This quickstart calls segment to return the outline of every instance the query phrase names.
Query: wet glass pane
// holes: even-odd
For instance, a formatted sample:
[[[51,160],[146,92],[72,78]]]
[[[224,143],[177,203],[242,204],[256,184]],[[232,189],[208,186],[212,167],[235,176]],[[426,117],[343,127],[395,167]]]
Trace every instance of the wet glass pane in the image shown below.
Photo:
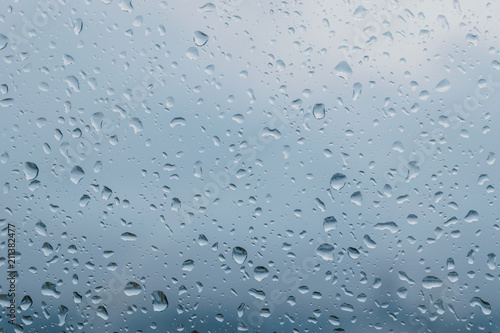
[[[500,278],[497,260],[500,212],[496,190],[499,185],[500,101],[499,2],[455,0],[443,1],[348,0],[340,1],[175,0],[168,1],[108,0],[4,0],[0,5],[0,195],[0,332],[500,332]]]

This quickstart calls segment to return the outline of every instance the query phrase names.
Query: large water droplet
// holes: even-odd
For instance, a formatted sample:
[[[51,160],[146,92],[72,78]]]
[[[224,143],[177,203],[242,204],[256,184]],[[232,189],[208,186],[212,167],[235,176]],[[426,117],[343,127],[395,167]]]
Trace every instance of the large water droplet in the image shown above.
[[[330,185],[333,189],[338,190],[342,189],[345,186],[346,182],[346,176],[340,173],[337,173],[333,175],[330,181]]]
[[[80,166],[74,166],[71,171],[70,175],[70,179],[74,184],[78,184],[83,178],[85,174],[83,170]]]
[[[39,172],[38,166],[35,163],[31,162],[26,162],[24,166],[24,170],[25,176],[27,180],[32,180],[36,178],[38,176]]]
[[[83,29],[83,23],[82,19],[78,18],[73,22],[73,30],[76,35],[79,35]]]
[[[487,302],[478,297],[473,297],[470,302],[470,304],[472,307],[477,306],[479,306],[484,314],[486,315],[490,315],[492,311],[491,312],[491,307],[490,303]]]
[[[41,292],[44,296],[50,296],[55,298],[59,298],[61,293],[60,292],[56,290],[56,285],[49,282],[46,282],[42,285]]]
[[[422,280],[422,284],[424,288],[429,289],[441,287],[443,283],[440,279],[434,276],[427,276]]]
[[[129,296],[133,296],[138,295],[141,293],[142,289],[140,285],[135,282],[128,282],[125,286],[124,291],[125,295]]]
[[[235,262],[241,265],[242,264],[244,263],[247,258],[247,252],[244,248],[240,247],[236,246],[238,247],[234,247],[232,252],[232,256]]]
[[[451,87],[451,83],[446,79],[442,79],[436,86],[436,91],[440,92],[444,92],[448,91]]]
[[[325,232],[328,232],[335,229],[337,224],[337,220],[332,216],[328,217],[326,217],[323,222],[323,227]]]
[[[35,231],[39,234],[43,236],[47,236],[47,231],[46,226],[43,222],[39,221],[35,226]]]
[[[323,243],[317,248],[316,253],[318,255],[324,260],[328,261],[332,261],[333,260],[334,250],[334,246],[330,244],[326,243]]]
[[[319,104],[315,104],[313,108],[313,114],[316,119],[322,119],[325,117],[326,111],[325,105],[321,103],[317,103]]]
[[[99,306],[96,311],[96,314],[104,320],[108,320],[109,318],[109,316],[107,310],[104,306]]]
[[[466,216],[465,216],[464,220],[469,223],[475,222],[479,221],[479,214],[474,210],[470,210]]]
[[[374,228],[378,230],[388,230],[392,233],[396,233],[399,229],[398,225],[394,222],[390,221],[392,222],[387,222],[379,223],[375,224]]]
[[[170,127],[183,126],[187,125],[186,124],[186,120],[184,118],[180,117],[173,118],[170,124]]]
[[[195,30],[193,39],[195,44],[200,47],[205,45],[208,41],[209,37],[204,33],[200,31],[196,31]]]
[[[199,56],[199,52],[197,48],[193,47],[191,47],[186,51],[186,55],[189,59],[194,60],[196,60]]]
[[[0,34],[0,50],[4,49],[7,45],[9,40],[8,37],[2,34]]]
[[[363,198],[362,200],[362,195],[360,191],[356,191],[351,195],[350,200],[351,202],[359,206],[363,205],[362,204]]]
[[[368,12],[364,6],[361,5],[357,7],[353,13],[353,17],[360,20],[364,19]]]
[[[6,152],[4,152],[0,157],[0,161],[2,164],[6,164],[8,162],[9,158],[9,154]]]
[[[134,133],[138,133],[142,131],[143,130],[143,126],[142,122],[137,118],[135,117],[131,119],[130,122],[129,126],[133,128],[134,132]]]
[[[185,271],[192,271],[194,268],[194,261],[190,259],[183,261],[183,263],[181,269]]]
[[[344,79],[349,79],[352,73],[352,69],[351,68],[346,61],[340,61],[334,69],[337,75],[338,76]]]
[[[161,291],[154,291],[151,295],[153,300],[152,302],[153,306],[153,310],[156,312],[161,312],[168,308],[168,302],[167,298],[163,292]]]
[[[256,268],[255,266],[254,272],[255,276],[254,276],[256,280],[260,282],[261,281],[268,276],[269,276],[269,272],[267,268],[263,266],[257,266]]]
[[[121,239],[127,241],[135,241],[137,238],[138,237],[134,234],[129,232],[126,232],[121,234]]]
[[[32,306],[33,302],[30,296],[29,295],[25,295],[21,301],[21,302],[20,306],[23,311],[25,311],[29,309]]]
[[[355,101],[360,97],[362,90],[362,84],[358,82],[354,84],[353,89],[353,101]]]

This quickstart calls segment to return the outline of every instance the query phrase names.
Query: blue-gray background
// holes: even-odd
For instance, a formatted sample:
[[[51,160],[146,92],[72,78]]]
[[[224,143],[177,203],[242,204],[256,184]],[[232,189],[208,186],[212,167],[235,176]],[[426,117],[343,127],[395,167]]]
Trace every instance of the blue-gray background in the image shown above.
[[[186,1],[112,1],[8,0],[0,4],[1,226],[1,306],[8,305],[6,276],[7,223],[14,223],[18,230],[17,330],[21,332],[242,332],[500,332],[500,278],[496,256],[500,226],[497,201],[500,114],[499,1],[252,1],[248,0]],[[12,333],[3,308],[0,328]],[[238,246],[245,249],[247,259],[232,256]]]

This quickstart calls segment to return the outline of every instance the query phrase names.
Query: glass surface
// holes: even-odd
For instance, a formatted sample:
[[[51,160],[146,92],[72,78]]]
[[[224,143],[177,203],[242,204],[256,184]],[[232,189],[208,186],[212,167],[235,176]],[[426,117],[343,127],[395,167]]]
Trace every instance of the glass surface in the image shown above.
[[[496,189],[500,184],[497,158],[500,148],[500,1],[457,0],[437,1],[297,1],[217,0],[213,1],[65,0],[7,0],[0,3],[0,231],[0,332],[500,332],[500,274],[497,260],[500,210]]]

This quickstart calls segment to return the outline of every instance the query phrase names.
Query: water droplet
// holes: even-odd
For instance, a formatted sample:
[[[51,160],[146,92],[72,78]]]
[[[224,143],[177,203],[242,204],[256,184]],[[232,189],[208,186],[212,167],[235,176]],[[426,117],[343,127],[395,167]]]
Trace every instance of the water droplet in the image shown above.
[[[79,203],[80,207],[86,207],[90,200],[90,197],[87,195],[85,194],[80,198]]]
[[[28,295],[25,295],[21,301],[20,306],[23,311],[25,311],[29,309],[32,306],[33,302],[30,296]]]
[[[42,285],[41,292],[44,296],[50,296],[55,298],[59,298],[61,293],[60,292],[56,290],[56,285],[49,282],[46,282]]]
[[[375,241],[373,241],[369,235],[365,235],[363,238],[363,240],[364,242],[367,247],[372,249],[376,248],[377,245]]]
[[[200,31],[196,31],[195,30],[193,39],[195,44],[200,47],[205,45],[208,41],[209,37],[204,33]]]
[[[8,45],[8,41],[9,41],[8,37],[2,34],[0,34],[0,50],[3,50]]]
[[[392,233],[396,233],[399,229],[398,225],[394,222],[391,221],[391,222],[378,223],[373,227],[377,230],[388,230]]]
[[[447,276],[450,282],[454,283],[458,281],[459,277],[458,273],[454,271],[447,273]]]
[[[434,276],[427,276],[422,280],[422,284],[424,288],[429,289],[441,287],[443,283],[440,279]]]
[[[47,236],[47,231],[46,226],[43,222],[39,221],[35,226],[35,231],[42,236]]]
[[[170,127],[183,126],[187,125],[186,124],[186,120],[185,119],[181,117],[173,118],[170,124]]]
[[[331,216],[330,217],[326,217],[323,222],[323,227],[325,232],[328,232],[335,229],[337,224],[337,221],[335,217]]]
[[[472,307],[479,306],[481,309],[483,314],[488,315],[490,315],[492,311],[491,312],[491,307],[490,303],[487,302],[478,297],[473,297],[470,302],[470,304]]]
[[[350,198],[350,201],[358,206],[361,206],[363,200],[362,195],[360,191],[357,191],[353,193]]]
[[[204,246],[208,245],[208,240],[206,236],[202,234],[200,234],[198,238],[198,243],[200,246]]]
[[[142,290],[142,287],[138,284],[135,282],[128,282],[125,286],[124,291],[125,295],[130,296],[135,296],[140,294]]]
[[[351,68],[346,61],[340,61],[334,69],[337,75],[338,76],[344,79],[349,79],[352,73],[352,69]]]
[[[121,234],[121,239],[125,241],[135,241],[137,238],[138,237],[134,234],[129,232],[126,232]]]
[[[359,20],[363,20],[367,13],[368,12],[364,6],[361,5],[357,7],[353,13],[353,17]]]
[[[66,320],[68,313],[69,309],[63,305],[60,305],[58,309],[58,313],[57,313],[59,321],[58,326],[64,326],[66,322]]]
[[[83,29],[83,23],[82,19],[78,18],[73,22],[73,30],[76,35],[79,35]]]
[[[10,98],[7,98],[0,100],[0,106],[2,107],[6,107],[4,108],[10,107],[14,105],[14,99]]]
[[[129,126],[133,128],[134,132],[134,133],[138,133],[142,131],[143,129],[143,125],[139,118],[132,118],[130,121],[130,122]]]
[[[256,266],[254,270],[254,278],[258,281],[260,282],[261,281],[265,278],[269,276],[269,272],[267,268],[263,266]]]
[[[470,210],[466,216],[465,216],[464,220],[469,223],[475,222],[479,221],[479,214],[474,210]]]
[[[183,263],[181,269],[185,271],[192,271],[194,268],[194,261],[190,259],[183,261]]]
[[[37,180],[32,180],[34,181],[31,181],[28,187],[31,191],[33,191],[37,190],[40,186],[41,182]]]
[[[74,166],[71,171],[70,174],[70,179],[74,184],[78,184],[84,177],[85,174],[83,170],[80,166]]]
[[[324,260],[328,261],[332,261],[333,260],[334,250],[334,246],[330,244],[326,243],[324,243],[317,247],[316,254],[318,255]]]
[[[330,185],[333,189],[338,190],[342,189],[345,186],[346,182],[346,176],[340,173],[337,173],[333,175],[330,181]]]
[[[347,250],[347,252],[350,258],[353,259],[357,259],[359,256],[360,254],[358,249],[357,251],[357,249],[353,247],[349,247]]]
[[[2,164],[6,164],[8,162],[9,158],[9,154],[6,152],[4,152],[0,157],[0,161]]]
[[[168,302],[167,298],[163,292],[161,291],[155,291],[151,294],[152,298],[153,310],[156,312],[161,312],[168,308]]]
[[[280,131],[277,129],[270,129],[269,127],[265,127],[262,132],[262,137],[265,137],[270,136],[274,138],[275,139],[280,139],[281,135]]]
[[[408,290],[407,288],[403,287],[402,287],[398,289],[397,292],[398,297],[403,298],[401,299],[405,299],[407,298]]]
[[[319,104],[315,104],[313,108],[313,114],[316,119],[322,119],[325,117],[326,111],[325,105],[321,103],[317,103]]]
[[[209,12],[213,11],[216,7],[213,3],[209,2],[204,5],[198,8],[198,11],[201,12]]]
[[[241,265],[242,264],[246,261],[248,255],[246,250],[244,248],[237,246],[238,247],[234,247],[232,252],[232,256],[235,262]]]
[[[50,86],[45,82],[41,82],[40,84],[39,82],[38,88],[40,91],[47,92],[50,90]],[[38,121],[37,124],[38,126]]]
[[[418,216],[414,214],[409,214],[407,217],[407,222],[412,225],[414,225],[418,223]]]
[[[68,85],[71,88],[76,92],[79,92],[80,90],[80,86],[79,81],[76,77],[72,75],[73,76],[69,76],[64,80]]]
[[[337,316],[331,315],[328,319],[331,324],[335,326],[339,326],[341,324],[340,320]]]
[[[98,316],[104,320],[108,320],[109,318],[109,316],[107,310],[104,306],[100,305],[96,310],[96,312],[97,316]]]
[[[360,96],[362,92],[362,84],[358,82],[354,84],[353,89],[353,101],[356,101]]]
[[[439,92],[444,92],[448,91],[451,87],[451,83],[446,79],[442,79],[436,86],[436,90]]]
[[[23,170],[25,174],[26,180],[32,180],[36,178],[38,176],[39,172],[38,166],[35,163],[31,162],[26,162],[24,166],[24,170]]]
[[[199,57],[199,52],[197,48],[195,47],[190,47],[186,52],[186,57],[187,55],[188,59],[195,60]]]

